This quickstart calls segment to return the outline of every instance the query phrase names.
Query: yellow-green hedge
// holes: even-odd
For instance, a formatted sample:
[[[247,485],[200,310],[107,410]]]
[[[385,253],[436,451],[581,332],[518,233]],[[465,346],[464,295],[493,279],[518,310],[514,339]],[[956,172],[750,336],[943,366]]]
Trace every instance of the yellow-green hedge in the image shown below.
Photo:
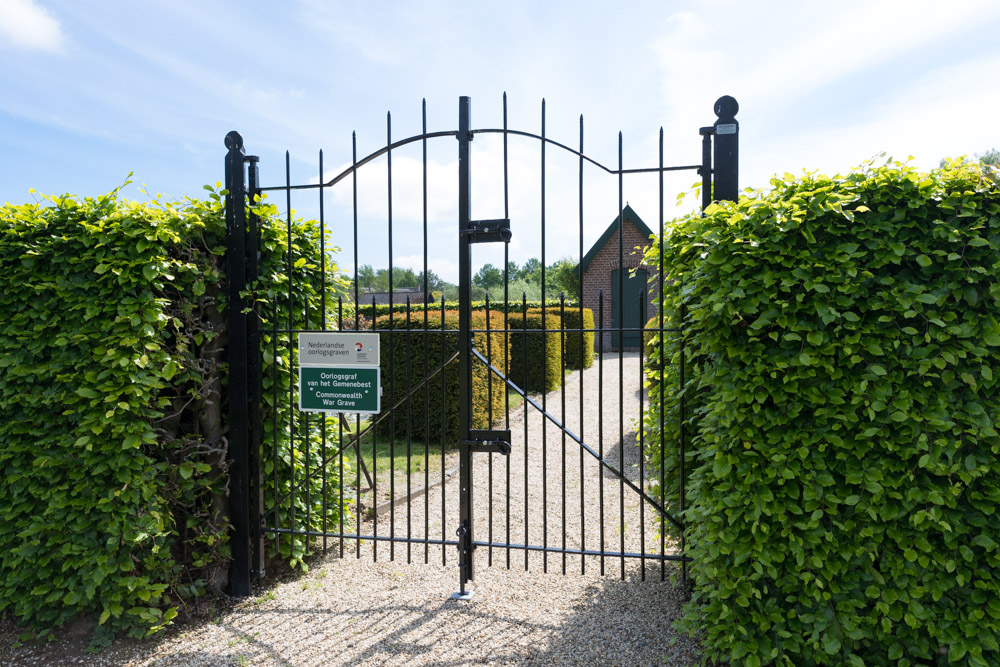
[[[534,392],[550,391],[560,387],[562,379],[562,350],[559,318],[553,314],[546,313],[544,324],[540,312],[529,311],[526,315],[522,313],[511,313],[508,317],[508,327],[510,331],[510,380],[525,391]],[[542,330],[549,330],[545,334]]]
[[[592,367],[594,359],[595,327],[593,310],[588,308],[573,307],[567,306],[563,308],[557,305],[546,308],[546,315],[555,315],[562,323],[557,327],[564,332],[560,337],[563,344],[565,355],[565,366],[567,370],[573,370]],[[529,314],[541,315],[541,308],[529,309]]]
[[[399,437],[409,437],[422,440],[426,435],[433,442],[458,443],[459,362],[457,358],[446,365],[444,372],[433,373],[458,348],[458,310],[445,310],[442,327],[442,310],[428,309],[426,330],[423,311],[416,313],[395,312],[392,316],[392,333],[389,314],[376,317],[375,326],[380,334],[382,381],[382,414],[385,415],[427,377],[432,377],[425,385],[418,388],[384,422]],[[503,415],[505,388],[503,380],[484,366],[480,361],[472,359],[473,408],[472,428],[490,428],[490,414],[494,421]],[[483,332],[474,334],[476,349],[489,358],[494,366],[502,371],[507,365],[504,344],[502,313],[490,313],[490,334]],[[471,329],[486,329],[486,314],[482,311],[472,311]]]

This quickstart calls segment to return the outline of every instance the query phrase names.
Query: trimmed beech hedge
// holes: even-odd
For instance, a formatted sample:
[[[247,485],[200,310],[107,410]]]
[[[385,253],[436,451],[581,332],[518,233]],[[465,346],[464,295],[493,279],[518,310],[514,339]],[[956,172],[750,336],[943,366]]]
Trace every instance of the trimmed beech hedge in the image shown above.
[[[946,662],[983,666],[1000,664],[1000,439],[996,426],[1000,404],[1000,189],[974,165],[955,162],[926,174],[900,163],[872,164],[841,178],[810,174],[773,180],[771,190],[750,192],[739,201],[680,219],[664,242],[665,277],[679,288],[665,291],[665,310],[687,304],[689,440],[692,452],[686,522],[694,590],[684,623],[703,637],[707,659],[729,660],[733,665],[907,665]],[[645,423],[649,459],[658,461],[661,436],[672,442],[675,390],[654,392]],[[675,335],[663,342],[672,368],[677,366]],[[676,454],[666,479],[675,484]],[[649,264],[660,263],[653,243]],[[669,418],[659,421],[661,399]]]
[[[382,411],[386,413],[424,380],[425,359],[432,379],[426,383],[427,390],[420,386],[389,418],[388,426],[399,437],[410,437],[423,440],[426,434],[431,441],[441,442],[443,430],[445,444],[458,444],[459,362],[457,358],[446,365],[443,373],[433,373],[457,348],[459,314],[457,310],[444,310],[444,333],[442,333],[442,309],[427,309],[427,328],[440,331],[426,332],[424,328],[424,313],[393,313],[391,334],[389,314],[378,316],[374,324],[380,335],[383,398]],[[503,415],[505,392],[504,381],[491,372],[475,358],[472,363],[473,405],[473,428],[490,429],[490,414],[495,419]],[[495,332],[474,334],[476,348],[501,371],[506,368],[507,360],[504,350],[502,313],[491,313],[489,328]],[[471,315],[471,329],[486,329],[486,314],[482,311],[473,311]]]
[[[540,311],[534,312],[529,310],[526,315],[522,313],[509,313],[508,319],[510,354],[510,380],[519,387],[528,392],[547,392],[558,388],[562,381],[562,351],[560,327],[560,321],[557,315],[546,313],[544,325]],[[543,329],[548,329],[549,333],[542,333]]]
[[[196,597],[225,588],[229,563],[226,429],[223,416],[225,289],[223,275],[225,224],[221,193],[210,189],[208,199],[140,204],[119,199],[117,190],[100,198],[42,197],[40,203],[0,206],[0,613],[39,628],[52,628],[81,613],[92,613],[98,624],[95,644],[107,643],[117,630],[139,635],[159,630]],[[263,259],[261,293],[274,295],[287,323],[285,260],[287,229],[272,207],[261,205]],[[319,274],[319,225],[294,221],[296,279],[313,298]],[[278,467],[281,495],[288,489],[288,468],[302,453],[280,451],[276,462],[265,447],[266,475]],[[270,383],[274,366],[292,367],[281,348],[277,357],[265,355],[265,382]],[[287,433],[288,408],[279,401],[276,431]],[[298,494],[297,529],[306,529],[303,494]],[[322,505],[313,504],[313,529],[322,525]],[[278,547],[284,557],[297,557],[286,539]],[[303,312],[294,312],[295,326],[302,326]],[[304,300],[300,292],[294,306],[301,309]],[[327,520],[340,517],[334,506]],[[290,500],[277,511],[288,514]]]

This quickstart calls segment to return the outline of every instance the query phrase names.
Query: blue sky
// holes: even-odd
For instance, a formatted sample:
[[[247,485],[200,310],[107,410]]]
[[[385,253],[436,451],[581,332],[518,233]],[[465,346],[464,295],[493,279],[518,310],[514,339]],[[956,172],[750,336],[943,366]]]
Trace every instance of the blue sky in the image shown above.
[[[807,170],[842,172],[882,152],[929,169],[942,158],[1000,148],[997,113],[1000,108],[1000,4],[995,0],[824,2],[641,1],[631,2],[346,2],[311,0],[252,2],[0,0],[0,202],[30,202],[29,191],[101,195],[135,174],[125,196],[143,199],[139,186],[175,197],[197,194],[222,177],[225,132],[242,132],[249,153],[258,154],[264,184],[284,182],[284,150],[289,150],[292,182],[318,179],[317,150],[323,149],[328,175],[351,163],[351,131],[357,131],[359,157],[386,144],[386,112],[391,110],[393,139],[419,134],[421,102],[426,97],[429,130],[455,129],[459,95],[473,97],[473,127],[500,127],[502,93],[507,91],[509,127],[539,133],[541,99],[546,98],[546,135],[575,147],[579,140],[579,116],[585,117],[585,152],[611,167],[617,163],[617,132],[622,131],[626,167],[656,166],[658,129],[664,127],[666,164],[694,164],[701,154],[697,127],[713,123],[712,104],[723,93],[736,97],[741,107],[741,186],[765,186],[771,174]],[[429,224],[431,269],[454,279],[456,143],[448,138],[430,147]],[[520,261],[541,252],[538,142],[510,142],[512,259]],[[580,242],[576,160],[549,152],[546,176],[547,260],[577,255]],[[394,263],[420,268],[422,219],[420,145],[393,156]],[[386,264],[386,164],[382,159],[359,176],[362,263]],[[503,217],[501,144],[491,136],[473,143],[473,217]],[[617,181],[586,172],[583,242],[585,251],[617,213]],[[625,183],[624,197],[652,228],[659,223],[656,179],[636,178]],[[352,246],[349,189],[326,194],[332,238],[345,248]],[[676,214],[673,197],[696,179],[688,174],[667,179],[667,218]],[[303,215],[316,215],[316,197],[292,202]],[[496,249],[477,251],[476,262],[496,261]]]

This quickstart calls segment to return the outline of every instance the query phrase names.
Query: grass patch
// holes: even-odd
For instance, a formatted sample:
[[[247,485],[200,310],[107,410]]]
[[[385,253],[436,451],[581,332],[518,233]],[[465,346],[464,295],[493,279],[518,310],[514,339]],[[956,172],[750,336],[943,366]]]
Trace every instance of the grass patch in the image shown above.
[[[507,395],[507,399],[509,404],[509,410],[512,412],[519,408],[524,402],[524,398],[520,394],[513,390],[508,389]]]
[[[359,448],[363,462],[371,474],[387,474],[393,470],[396,474],[415,473],[422,473],[426,470],[431,473],[440,470],[442,446],[439,442],[426,443],[422,440],[412,440],[408,445],[405,439],[392,440],[388,435],[379,434],[374,444],[370,432],[361,439]],[[350,459],[352,464],[356,463],[356,454],[353,447],[345,453],[345,460]],[[363,422],[362,429],[366,426]]]

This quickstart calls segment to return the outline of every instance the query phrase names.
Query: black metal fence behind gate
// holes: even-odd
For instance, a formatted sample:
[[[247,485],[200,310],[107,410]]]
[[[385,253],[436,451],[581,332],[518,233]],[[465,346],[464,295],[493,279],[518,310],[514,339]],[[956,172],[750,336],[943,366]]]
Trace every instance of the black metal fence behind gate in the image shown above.
[[[624,578],[626,559],[637,559],[645,578],[647,561],[657,562],[663,579],[668,561],[678,562],[686,577],[682,513],[684,508],[684,407],[680,401],[677,480],[664,479],[664,460],[646,462],[643,449],[644,382],[665,383],[664,369],[644,369],[643,333],[682,337],[682,323],[667,327],[661,311],[650,327],[626,321],[626,306],[643,313],[648,295],[668,288],[658,267],[645,267],[650,285],[633,293],[627,275],[624,177],[640,173],[659,176],[659,237],[664,234],[664,173],[696,170],[702,177],[703,208],[714,199],[737,199],[738,105],[730,96],[715,102],[716,124],[703,128],[701,164],[664,167],[662,129],[657,167],[624,169],[620,134],[618,168],[607,167],[583,153],[583,117],[578,150],[546,137],[543,101],[541,134],[509,129],[504,95],[502,128],[472,130],[470,98],[460,98],[458,130],[428,132],[425,104],[421,134],[393,142],[388,119],[386,146],[358,160],[356,137],[349,166],[331,179],[325,172],[321,150],[317,182],[293,185],[287,152],[284,185],[260,186],[256,157],[246,156],[239,133],[226,136],[230,498],[232,525],[232,593],[249,596],[253,580],[263,575],[266,549],[294,559],[316,551],[354,547],[357,557],[368,543],[376,559],[381,542],[395,559],[397,544],[429,561],[435,548],[446,566],[450,549],[456,547],[461,598],[467,596],[477,551],[484,550],[490,566],[498,552],[507,568],[518,551],[527,570],[534,554],[547,572],[550,554],[585,571],[590,561],[604,573],[607,560],[617,560]],[[578,163],[577,268],[584,264],[584,216],[605,216],[585,208],[584,174],[587,168],[617,178],[617,277],[613,294],[602,293],[586,308],[583,279],[576,295],[546,294],[546,234],[571,235],[574,229],[546,230],[546,148],[573,155]],[[458,139],[458,302],[430,297],[428,142],[451,137]],[[395,302],[393,194],[393,154],[411,143],[421,146],[422,298]],[[358,172],[384,157],[386,168],[384,235],[388,265],[388,305],[360,290],[359,240],[375,222],[359,211]],[[472,220],[470,143],[477,135],[502,138],[503,218]],[[509,219],[509,139],[539,142],[541,211],[538,222]],[[509,243],[514,233],[540,241],[541,300],[509,293]],[[473,245],[503,245],[503,299],[472,304]],[[284,194],[284,256],[261,255],[261,234],[276,223],[251,205],[267,192]],[[317,382],[359,389],[317,391],[300,371],[314,361],[300,357],[300,342],[309,339],[357,362],[311,368]],[[352,249],[353,279],[347,287],[339,279],[325,240],[330,234]],[[281,271],[288,277],[286,294],[256,294],[253,289],[259,270]],[[303,225],[292,217],[292,196],[311,198],[318,211],[318,226]],[[380,389],[381,404],[360,414],[335,402]],[[330,220],[325,203],[331,192],[349,191],[350,215]],[[679,501],[667,509],[666,485],[677,488]],[[651,491],[649,466],[659,471],[658,492]],[[617,308],[613,328],[604,318]]]

